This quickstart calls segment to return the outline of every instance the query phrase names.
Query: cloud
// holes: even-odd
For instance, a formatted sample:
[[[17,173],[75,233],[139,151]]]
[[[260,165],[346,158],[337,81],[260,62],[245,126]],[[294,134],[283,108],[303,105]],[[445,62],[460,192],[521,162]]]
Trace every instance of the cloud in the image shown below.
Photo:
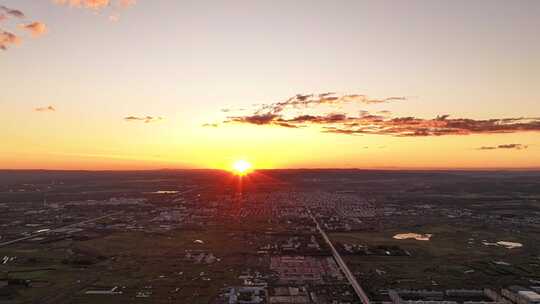
[[[499,149],[514,150],[521,150],[526,149],[529,147],[527,145],[517,144],[501,144],[503,145],[493,146],[483,146],[477,149],[478,150],[495,150]]]
[[[55,112],[56,110],[57,109],[53,106],[50,105],[46,107],[39,107],[34,109],[34,111],[39,112]]]
[[[234,112],[239,112],[247,110],[243,108],[224,108],[220,110],[222,111],[221,112],[225,113]]]
[[[2,5],[1,7],[0,5],[0,12],[4,12],[5,14],[5,19],[8,16],[19,18],[25,18],[25,14],[22,11],[14,9],[11,9],[7,7]]]
[[[137,0],[49,0],[58,5],[62,5],[81,8],[85,8],[97,11],[108,8],[112,10],[109,16],[109,20],[114,22],[119,20],[118,10],[130,7],[136,4]],[[0,29],[0,50],[7,50],[10,45],[19,43],[23,40],[18,35],[11,31]],[[18,28],[30,32],[33,37],[40,37],[48,31],[47,27],[44,23],[35,21],[27,24],[20,24]],[[6,7],[7,6],[0,5],[0,23],[11,17],[22,19],[26,17],[22,11]]]
[[[56,0],[52,1],[56,4],[61,5],[66,5],[74,7],[82,7],[97,10],[107,7],[110,5],[110,0]]]
[[[206,123],[201,126],[206,127],[210,127],[215,128],[219,127],[219,124],[217,123]]]
[[[23,29],[29,31],[32,35],[34,37],[38,37],[45,34],[47,32],[47,28],[45,24],[41,22],[33,22],[29,24],[24,24],[18,25]]]
[[[273,124],[280,116],[276,114],[267,113],[262,115],[254,114],[256,115],[245,116],[229,117],[229,121],[226,122],[236,122],[252,124],[258,125],[262,125]]]
[[[162,117],[144,116],[128,116],[123,118],[126,121],[143,121],[144,123],[148,123],[157,122],[163,120],[163,118]]]
[[[138,2],[135,0],[53,0],[53,4],[54,3],[58,5],[62,5],[79,8],[85,8],[95,10],[100,10],[108,8],[121,8],[123,9],[128,8],[136,4]]]
[[[370,98],[366,95],[360,94],[339,94],[332,92],[327,93],[313,94],[298,94],[284,101],[270,104],[264,104],[255,112],[258,113],[268,112],[273,113],[280,113],[287,109],[298,109],[314,107],[320,105],[327,105],[334,106],[348,103],[365,104],[377,104],[398,101],[402,101],[406,100],[406,97],[391,97],[380,99],[374,99]]]
[[[118,4],[119,6],[123,8],[127,8],[132,6],[136,4],[137,1],[135,0],[120,0]]]
[[[89,9],[97,11],[107,8],[111,8],[111,13],[109,16],[109,20],[114,22],[119,20],[119,15],[118,10],[130,7],[136,4],[137,0],[49,0],[56,4]],[[0,27],[0,50],[7,50],[10,45],[18,44],[23,40],[13,31],[5,30]],[[40,37],[48,31],[47,27],[44,23],[35,21],[30,23],[19,25],[19,29],[27,31],[31,33],[32,37]],[[11,17],[22,19],[26,17],[22,11],[6,7],[7,6],[0,5],[0,22],[4,21]]]
[[[99,15],[103,12],[108,15],[107,17],[109,21],[114,22],[118,22],[120,19],[120,15],[119,11],[126,9],[136,4],[138,2],[135,0],[52,0],[52,2],[58,5],[64,6],[68,6],[78,8],[89,9],[95,12]]]
[[[5,30],[0,28],[0,50],[7,50],[10,45],[14,45],[19,44],[23,41],[21,37],[13,31]],[[33,22],[26,24],[20,24],[19,28],[23,30],[29,31],[33,37],[37,37],[42,35],[47,32],[47,28],[45,24],[41,22]],[[9,8],[5,6],[0,6],[0,22],[4,21],[9,17],[13,17],[22,19],[25,18],[25,14],[19,10]]]
[[[7,50],[10,45],[16,45],[21,43],[22,39],[18,36],[12,32],[4,31],[0,29],[0,50]]]
[[[258,125],[258,126],[267,125],[290,128],[298,128],[313,125],[321,126],[321,132],[328,133],[351,135],[384,135],[398,137],[414,137],[483,134],[493,134],[540,131],[540,118],[528,118],[524,117],[510,118],[476,119],[464,118],[452,118],[446,114],[429,119],[414,117],[392,117],[390,111],[380,111],[375,114],[362,110],[353,115],[346,113],[320,113],[316,114],[302,113],[320,105],[336,107],[346,103],[365,104],[373,104],[407,100],[405,97],[391,97],[379,99],[372,99],[359,94],[338,95],[334,93],[321,93],[323,94],[296,95],[282,102],[267,104],[257,105],[251,114],[232,116],[228,116],[223,123],[236,123]]]
[[[362,118],[353,118],[351,123],[342,124],[338,127],[326,128],[323,132],[329,133],[387,135],[402,137],[439,136],[450,135],[492,134],[511,133],[533,131],[540,131],[540,118],[514,118],[488,119],[482,120],[462,118],[452,119],[445,115],[431,119],[427,119],[412,117],[403,117],[366,120]]]

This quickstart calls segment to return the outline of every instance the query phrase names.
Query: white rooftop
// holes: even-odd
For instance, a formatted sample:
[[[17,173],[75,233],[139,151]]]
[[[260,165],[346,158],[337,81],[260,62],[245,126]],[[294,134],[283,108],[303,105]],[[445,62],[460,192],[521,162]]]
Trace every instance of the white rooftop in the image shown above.
[[[518,294],[526,298],[530,301],[535,302],[540,302],[540,294],[537,293],[533,291],[519,291]]]

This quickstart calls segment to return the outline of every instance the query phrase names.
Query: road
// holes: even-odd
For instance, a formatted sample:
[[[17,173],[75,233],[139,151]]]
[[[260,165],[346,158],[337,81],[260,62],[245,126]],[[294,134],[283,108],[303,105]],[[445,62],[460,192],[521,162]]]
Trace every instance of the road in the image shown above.
[[[0,247],[3,247],[16,243],[26,240],[34,238],[40,235],[49,234],[47,233],[55,232],[59,230],[78,226],[79,225],[87,223],[96,221],[116,215],[123,213],[121,212],[117,212],[115,213],[109,214],[99,217],[86,220],[76,223],[61,227],[49,230],[34,233],[29,236],[24,237],[0,243]]]
[[[356,293],[359,298],[363,304],[370,304],[370,300],[348,267],[337,250],[336,250],[331,241],[309,209],[307,209],[310,216],[316,225],[317,229],[327,243],[331,249],[332,254],[337,263],[343,272]]]

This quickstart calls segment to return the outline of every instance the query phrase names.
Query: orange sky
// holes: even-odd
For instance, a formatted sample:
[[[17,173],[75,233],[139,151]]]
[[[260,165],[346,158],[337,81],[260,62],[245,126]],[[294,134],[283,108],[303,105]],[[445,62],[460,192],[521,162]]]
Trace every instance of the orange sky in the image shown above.
[[[262,1],[191,1],[183,2],[159,0],[81,2],[80,6],[45,1],[5,0],[0,11],[0,55],[0,168],[87,169],[219,168],[229,168],[236,159],[247,159],[257,168],[540,168],[540,30],[540,1],[406,1]],[[307,98],[309,104],[289,104],[278,110],[275,106],[295,99],[296,94],[315,94]],[[318,97],[323,92],[336,92],[331,103]],[[414,117],[414,123],[405,123],[404,117]]]

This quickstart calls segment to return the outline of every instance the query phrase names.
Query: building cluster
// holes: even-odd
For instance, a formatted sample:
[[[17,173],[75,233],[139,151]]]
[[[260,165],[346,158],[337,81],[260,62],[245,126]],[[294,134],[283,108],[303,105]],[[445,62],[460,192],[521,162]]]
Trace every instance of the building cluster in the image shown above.
[[[191,229],[202,231],[209,226],[233,224],[240,226],[245,231],[228,233],[231,238],[240,239],[253,250],[253,256],[263,264],[264,269],[241,274],[238,278],[241,283],[223,288],[215,300],[215,304],[361,303],[330,251],[329,247],[316,228],[314,218],[326,232],[361,231],[382,229],[384,225],[391,225],[394,218],[403,217],[419,222],[429,216],[443,216],[447,218],[512,222],[517,219],[500,215],[483,215],[466,208],[436,208],[436,205],[421,203],[406,205],[383,203],[381,199],[364,199],[350,192],[293,191],[252,192],[240,194],[216,194],[209,199],[198,194],[187,194],[176,191],[156,191],[146,193],[141,197],[122,197],[62,202],[56,201],[22,204],[0,203],[0,211],[7,215],[0,220],[0,242],[20,238],[26,242],[43,244],[66,240],[86,240],[117,232],[162,233],[179,229]],[[448,290],[444,291],[392,289],[387,292],[391,304],[540,304],[540,288],[533,286],[528,287],[513,286],[497,291],[489,289]],[[410,251],[397,246],[335,243],[336,250],[343,255],[360,255],[381,257],[392,256],[411,257]],[[203,267],[220,265],[224,256],[216,256],[211,250],[187,250],[179,252],[179,259],[187,264]],[[122,295],[127,293],[123,287],[85,289],[85,295]],[[136,292],[136,298],[151,298],[154,292],[149,286]],[[16,256],[0,256],[0,266],[19,262]],[[4,280],[1,284],[30,284],[30,281]],[[202,281],[211,281],[206,269],[198,274]],[[536,223],[540,217],[532,217],[527,223]],[[71,261],[81,266],[81,260]],[[194,240],[198,244],[203,244],[203,240]]]
[[[290,256],[271,256],[270,269],[278,274],[278,282],[284,284],[300,284],[308,282],[313,284],[317,284],[341,282],[345,279],[335,261],[332,257]]]
[[[511,286],[507,288],[503,288],[498,292],[492,289],[482,289],[476,290],[472,289],[452,289],[443,291],[425,290],[394,289],[388,290],[388,295],[393,304],[540,304],[540,296],[537,292],[539,288],[535,287],[527,288],[519,286]]]
[[[260,246],[258,252],[260,254],[316,254],[326,250],[326,245],[314,234],[304,233],[306,234],[292,235],[289,234],[269,235],[263,238],[264,245]]]
[[[213,303],[217,304],[302,304],[325,303],[362,303],[355,296],[351,287],[347,284],[332,258],[328,257],[317,258],[313,257],[302,257],[283,256],[279,257],[272,257],[271,267],[274,273],[273,275],[266,275],[258,273],[241,275],[244,285],[224,288],[219,296]]]

